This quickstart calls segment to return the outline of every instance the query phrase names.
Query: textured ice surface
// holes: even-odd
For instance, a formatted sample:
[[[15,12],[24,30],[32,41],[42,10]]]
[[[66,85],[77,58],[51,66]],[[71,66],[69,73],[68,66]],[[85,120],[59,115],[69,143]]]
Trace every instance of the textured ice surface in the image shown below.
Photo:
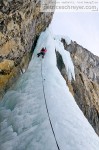
[[[41,74],[41,63],[42,65],[42,70],[45,93],[46,98],[49,112],[53,127],[55,132],[56,138],[60,147],[60,150],[99,150],[99,139],[91,126],[86,119],[81,111],[78,107],[67,86],[65,81],[57,68],[56,62],[56,58],[55,49],[57,44],[57,49],[62,53],[62,48],[60,51],[59,43],[53,38],[53,34],[48,30],[44,31],[40,37],[32,59],[27,72],[23,74],[16,84],[13,90],[8,91],[4,97],[2,102],[0,104],[0,150],[57,150],[57,148],[53,134],[50,126],[46,109],[45,104],[43,90]],[[44,59],[36,57],[38,53],[44,45],[48,50],[46,54]],[[71,64],[70,56],[69,54],[66,54],[66,59],[70,59],[69,60]],[[64,60],[65,62],[65,53],[63,52],[64,56],[62,55]]]

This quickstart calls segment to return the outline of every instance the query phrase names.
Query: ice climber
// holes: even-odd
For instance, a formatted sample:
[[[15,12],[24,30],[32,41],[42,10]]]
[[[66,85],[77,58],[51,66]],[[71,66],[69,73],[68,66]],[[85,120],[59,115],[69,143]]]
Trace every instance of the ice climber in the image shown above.
[[[41,54],[43,59],[45,55],[45,54],[47,51],[47,49],[43,47],[40,52],[40,53],[37,54],[38,58]]]

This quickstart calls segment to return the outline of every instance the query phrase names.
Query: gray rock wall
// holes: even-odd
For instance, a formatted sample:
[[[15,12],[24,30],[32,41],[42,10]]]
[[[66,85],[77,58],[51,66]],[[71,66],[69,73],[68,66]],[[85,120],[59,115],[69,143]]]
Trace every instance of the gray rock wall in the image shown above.
[[[75,70],[76,79],[74,82],[72,79],[71,83],[69,80],[68,82],[68,77],[61,71],[64,70],[64,65],[63,68],[60,69],[61,72],[64,78],[65,75],[65,79],[70,90],[75,99],[75,100],[82,111],[90,123],[93,127],[97,134],[99,135],[99,57],[96,56],[81,46],[75,42],[71,42],[70,46],[69,44],[68,46],[63,38],[62,41],[66,50],[68,50],[70,53],[74,64]]]

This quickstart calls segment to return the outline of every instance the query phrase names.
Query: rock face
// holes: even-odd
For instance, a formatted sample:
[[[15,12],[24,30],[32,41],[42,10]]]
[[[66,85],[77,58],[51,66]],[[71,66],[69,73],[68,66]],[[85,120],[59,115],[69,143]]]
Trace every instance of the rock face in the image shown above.
[[[23,68],[26,69],[30,60],[30,55],[33,50],[34,47],[37,39],[41,31],[45,30],[46,28],[49,24],[52,18],[53,13],[48,13],[40,12],[40,0],[34,1],[36,0],[0,0],[0,95],[1,97],[11,84],[15,81],[17,76],[22,72]]]
[[[90,123],[93,127],[97,134],[99,135],[99,57],[98,57],[94,55],[90,52],[75,42],[71,42],[70,46],[69,44],[68,46],[63,38],[62,41],[66,50],[70,52],[74,65],[75,69],[75,73],[76,77],[75,82],[73,79],[71,82],[69,81],[68,80],[64,66],[62,61],[59,56],[59,53],[57,58],[58,60],[58,67],[66,81],[68,85],[70,90],[74,97],[78,105],[83,112],[86,117]],[[60,66],[59,64],[61,63],[62,65]]]

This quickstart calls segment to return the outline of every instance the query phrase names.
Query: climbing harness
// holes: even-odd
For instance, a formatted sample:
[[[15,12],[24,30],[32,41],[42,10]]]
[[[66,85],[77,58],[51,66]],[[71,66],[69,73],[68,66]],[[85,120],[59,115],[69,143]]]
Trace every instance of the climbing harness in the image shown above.
[[[60,148],[57,141],[55,133],[53,127],[49,113],[46,99],[45,92],[44,84],[43,79],[44,81],[43,77],[42,68],[42,59],[41,61],[41,73],[42,81],[43,91],[45,103],[46,108],[49,120],[52,131],[54,137],[58,150],[60,150]]]

